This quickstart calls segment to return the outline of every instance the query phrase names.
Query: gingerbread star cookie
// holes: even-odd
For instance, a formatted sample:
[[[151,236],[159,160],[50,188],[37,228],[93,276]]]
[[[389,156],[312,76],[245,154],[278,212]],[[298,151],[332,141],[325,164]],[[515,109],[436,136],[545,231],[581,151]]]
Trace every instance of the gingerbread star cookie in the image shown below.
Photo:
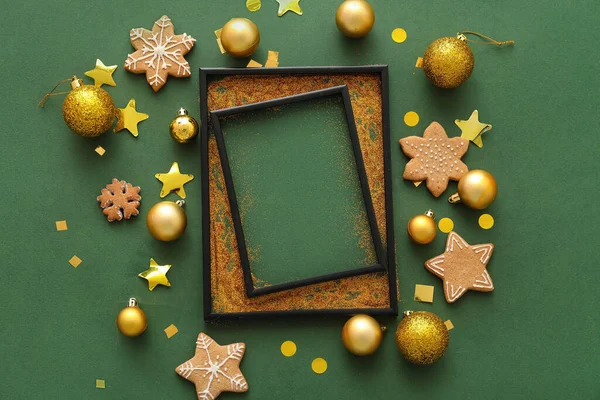
[[[487,292],[493,291],[494,287],[490,276],[486,269],[486,267],[492,255],[494,249],[494,245],[490,243],[470,246],[463,238],[453,231],[448,236],[444,253],[425,262],[425,268],[443,280],[445,298],[448,303],[453,303],[459,298],[468,290]]]
[[[130,31],[130,40],[136,51],[128,56],[124,66],[126,70],[137,74],[146,73],[146,79],[156,93],[165,84],[169,75],[176,77],[186,77],[191,75],[190,66],[183,56],[191,50],[196,40],[185,33],[175,36],[173,24],[168,16],[164,15],[155,22],[152,31],[141,28],[135,28]]]
[[[412,136],[400,139],[399,143],[404,153],[411,158],[404,170],[403,178],[415,182],[426,181],[427,188],[435,197],[439,197],[446,189],[450,180],[458,181],[462,176],[468,172],[468,168],[460,159],[468,150],[468,140],[460,137],[448,138],[444,129],[438,122],[433,122],[425,129],[423,137]]]
[[[175,370],[179,375],[195,384],[198,397],[199,400],[214,400],[223,392],[246,392],[248,389],[248,385],[238,366],[245,352],[245,343],[236,343],[225,346],[221,346],[205,333],[201,332],[197,339],[195,356],[184,363],[178,366]]]

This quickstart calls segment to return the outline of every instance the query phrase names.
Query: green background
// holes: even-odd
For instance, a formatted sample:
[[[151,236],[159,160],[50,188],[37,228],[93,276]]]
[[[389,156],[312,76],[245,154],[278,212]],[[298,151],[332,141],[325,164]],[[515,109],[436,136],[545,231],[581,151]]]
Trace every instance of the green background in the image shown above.
[[[333,19],[338,2],[300,0],[305,14],[277,17],[276,1],[265,0],[261,11],[251,14],[242,1],[195,1],[11,2],[3,0],[0,92],[4,95],[0,120],[3,136],[0,159],[3,182],[1,237],[2,285],[0,393],[8,399],[194,399],[194,386],[175,374],[174,368],[193,355],[196,335],[204,330],[222,344],[244,340],[248,349],[241,366],[251,389],[245,394],[222,394],[222,399],[317,398],[498,398],[588,399],[600,397],[600,317],[598,313],[598,127],[600,123],[596,95],[598,87],[597,17],[600,7],[597,1],[373,1],[377,25],[364,40],[351,41],[338,34]],[[252,17],[262,32],[261,44],[253,59],[264,63],[269,48],[280,52],[280,66],[389,64],[393,182],[401,308],[432,311],[455,324],[447,354],[438,364],[424,368],[407,365],[395,348],[393,331],[400,319],[381,319],[390,330],[376,356],[358,359],[346,352],[339,339],[344,318],[308,318],[287,320],[230,322],[207,326],[202,319],[200,184],[199,143],[183,147],[170,140],[167,127],[180,105],[198,117],[198,68],[202,66],[245,66],[246,60],[237,61],[219,53],[212,32],[233,16]],[[401,179],[406,159],[395,144],[401,136],[420,135],[430,120],[440,121],[451,136],[459,134],[453,119],[465,119],[477,108],[481,119],[495,127],[484,135],[484,148],[472,147],[464,159],[471,168],[484,168],[495,175],[501,192],[489,210],[497,224],[487,232],[477,226],[478,212],[444,201],[452,188],[439,199]],[[92,69],[96,58],[120,66],[114,75],[118,87],[107,89],[120,108],[135,97],[139,111],[149,113],[137,139],[125,131],[90,140],[71,134],[62,121],[60,98],[51,99],[44,110],[34,104],[60,79]],[[471,244],[492,242],[497,246],[488,269],[497,289],[491,293],[468,293],[453,305],[445,304],[439,279],[423,269],[423,261],[442,252],[446,235],[440,234],[432,245],[419,247],[410,243],[404,229],[409,218],[432,207],[439,217],[452,217],[457,231]],[[128,33],[134,27],[149,28],[163,13],[171,16],[177,33],[187,32],[199,40],[187,58],[194,72],[190,79],[170,79],[158,94],[153,92],[142,77],[125,72],[122,65],[131,49]],[[414,65],[431,41],[463,29],[476,30],[501,40],[515,39],[515,47],[472,46],[477,61],[471,80],[454,92],[434,89]],[[186,234],[177,243],[163,244],[150,237],[144,222],[149,207],[159,200],[160,185],[153,174],[167,171],[173,161],[178,161],[182,172],[197,176],[186,188],[189,225]],[[115,176],[142,187],[141,215],[132,221],[107,224],[94,197]],[[119,334],[113,322],[118,312],[133,294],[149,316],[149,329],[134,341]],[[148,267],[150,257],[173,266],[168,276],[173,286],[149,292],[145,282],[135,275]],[[419,303],[411,300],[415,283],[435,285],[435,304]],[[329,370],[321,377],[311,372],[310,361],[317,356],[328,359]],[[289,338],[299,345],[293,358],[283,358],[278,346]],[[418,111],[422,121],[412,129],[403,124],[403,114],[410,110]],[[390,34],[395,27],[405,28],[409,37],[403,45],[392,42]],[[163,329],[173,322],[180,333],[167,341]],[[66,218],[70,230],[56,233],[54,221]],[[74,253],[84,260],[76,270],[66,263]],[[101,158],[92,151],[100,143],[108,152]],[[106,379],[107,389],[95,389],[95,379]]]

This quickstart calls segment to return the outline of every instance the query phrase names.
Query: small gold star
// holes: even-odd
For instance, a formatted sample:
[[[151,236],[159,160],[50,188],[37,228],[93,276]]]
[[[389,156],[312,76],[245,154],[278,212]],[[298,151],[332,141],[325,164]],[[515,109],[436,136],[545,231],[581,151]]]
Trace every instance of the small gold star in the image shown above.
[[[171,191],[175,191],[181,198],[186,198],[186,194],[183,186],[194,178],[194,176],[190,174],[180,174],[178,163],[174,162],[171,167],[168,173],[159,173],[155,174],[156,178],[164,184],[160,193],[160,197],[163,198],[168,195]]]
[[[147,280],[148,282],[149,290],[152,291],[158,284],[163,285],[169,287],[171,286],[169,281],[166,276],[167,273],[171,267],[171,265],[160,265],[151,257],[149,269],[146,270],[137,275]]]
[[[474,110],[468,120],[462,120],[456,119],[455,124],[462,130],[461,137],[469,140],[479,147],[483,147],[483,144],[481,136],[484,133],[492,129],[492,125],[484,123],[479,122],[478,111]]]
[[[302,15],[303,14],[302,10],[299,5],[299,0],[275,0],[279,3],[278,16],[282,16],[283,15],[288,11],[292,11],[298,15]]]
[[[137,124],[149,118],[149,114],[141,113],[136,111],[136,104],[135,99],[131,99],[125,108],[117,108],[117,115],[118,119],[113,132],[118,132],[126,128],[133,136],[138,137],[138,131]]]
[[[111,86],[117,86],[112,76],[113,72],[117,69],[117,65],[108,66],[104,65],[100,59],[97,59],[95,68],[89,71],[85,72],[85,75],[91,77],[94,81],[95,86],[101,87],[104,84]]]

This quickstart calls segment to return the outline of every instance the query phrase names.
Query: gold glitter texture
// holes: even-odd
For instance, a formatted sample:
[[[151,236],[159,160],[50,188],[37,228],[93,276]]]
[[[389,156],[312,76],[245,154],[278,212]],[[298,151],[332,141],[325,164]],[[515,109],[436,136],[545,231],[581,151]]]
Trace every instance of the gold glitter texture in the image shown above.
[[[428,79],[436,86],[442,88],[456,88],[466,81],[471,75],[474,65],[474,57],[472,52],[466,41],[455,37],[442,37],[432,42],[426,51],[423,57],[423,69]]]
[[[64,119],[68,127],[80,136],[89,137],[96,137],[106,132],[112,126],[116,112],[112,98],[105,90],[99,87],[91,85],[82,85],[70,91],[65,98],[62,109]]]
[[[407,312],[398,326],[396,333],[396,338],[397,346],[405,359],[414,364],[423,365],[432,364],[442,357],[446,351],[449,343],[448,329],[442,320],[435,314],[428,312]]]

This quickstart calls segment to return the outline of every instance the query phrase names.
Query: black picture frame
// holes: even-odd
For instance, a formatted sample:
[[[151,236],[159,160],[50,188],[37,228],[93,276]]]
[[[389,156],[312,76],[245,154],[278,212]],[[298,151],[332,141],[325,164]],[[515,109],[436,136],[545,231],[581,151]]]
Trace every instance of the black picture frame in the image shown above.
[[[387,65],[367,65],[363,66],[340,66],[257,68],[199,68],[199,86],[200,114],[202,122],[201,129],[201,169],[202,205],[203,297],[204,321],[248,319],[260,319],[314,315],[319,316],[345,316],[362,313],[371,315],[392,316],[398,316],[398,302],[397,293],[393,207],[389,106],[389,81]],[[212,304],[211,281],[210,234],[210,206],[208,156],[209,114],[207,101],[208,93],[208,84],[211,77],[243,75],[332,75],[335,74],[379,74],[381,83],[383,147],[385,204],[386,216],[386,235],[387,271],[390,307],[384,308],[357,308],[305,310],[257,311],[239,312],[214,312]]]
[[[373,206],[359,140],[357,132],[348,89],[346,85],[342,85],[295,95],[209,112],[219,153],[234,226],[247,296],[251,297],[268,294],[338,279],[386,270],[386,259]],[[227,149],[220,124],[220,118],[254,111],[327,97],[341,95],[343,102],[351,146],[368,222],[377,263],[337,272],[260,287],[254,285],[243,226],[231,171]]]

